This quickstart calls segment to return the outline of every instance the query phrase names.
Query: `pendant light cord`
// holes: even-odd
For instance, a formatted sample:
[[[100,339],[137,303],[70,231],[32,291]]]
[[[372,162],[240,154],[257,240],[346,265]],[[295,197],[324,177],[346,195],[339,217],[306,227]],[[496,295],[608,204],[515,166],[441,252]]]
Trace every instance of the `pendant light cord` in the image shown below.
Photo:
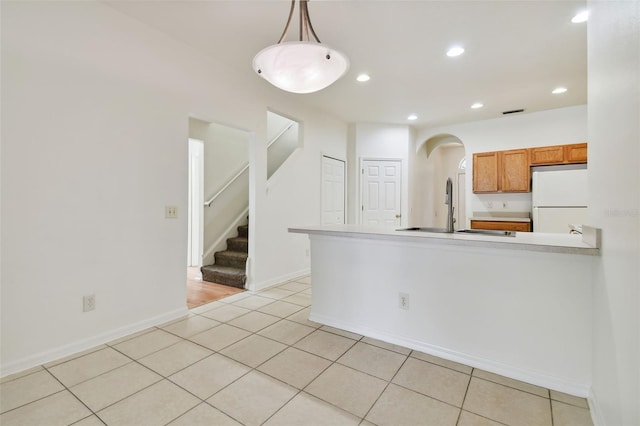
[[[308,10],[308,0],[299,0],[299,40],[302,41],[306,39],[306,41],[310,41],[309,30],[316,42],[321,43],[321,42],[315,32],[311,23]],[[291,22],[295,7],[296,0],[292,0],[288,19],[283,32],[277,44],[281,43],[287,35]]]

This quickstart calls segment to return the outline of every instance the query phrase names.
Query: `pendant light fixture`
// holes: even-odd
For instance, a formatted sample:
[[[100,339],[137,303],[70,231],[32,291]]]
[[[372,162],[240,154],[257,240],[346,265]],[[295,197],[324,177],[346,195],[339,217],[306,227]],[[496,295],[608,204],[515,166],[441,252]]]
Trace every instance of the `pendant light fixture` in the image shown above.
[[[272,45],[260,51],[253,59],[253,69],[262,77],[270,83],[283,90],[295,93],[312,93],[323,89],[332,84],[344,75],[349,67],[349,62],[346,56],[340,52],[320,42],[312,26],[309,16],[307,0],[298,0],[300,25],[299,36],[299,41],[283,42],[290,26],[295,7],[296,0],[292,0],[289,16],[283,32],[277,44]],[[309,39],[311,34],[313,40]]]

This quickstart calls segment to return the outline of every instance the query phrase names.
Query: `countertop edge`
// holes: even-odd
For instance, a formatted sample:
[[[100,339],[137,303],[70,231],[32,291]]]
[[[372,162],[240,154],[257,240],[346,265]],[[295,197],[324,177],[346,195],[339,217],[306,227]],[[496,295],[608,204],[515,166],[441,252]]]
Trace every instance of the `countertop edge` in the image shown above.
[[[596,247],[585,247],[569,246],[553,244],[541,244],[521,242],[489,240],[478,235],[473,235],[473,239],[465,238],[456,238],[447,234],[448,237],[444,238],[439,234],[424,232],[413,235],[409,235],[404,231],[384,231],[378,232],[359,230],[341,230],[321,229],[318,227],[289,227],[288,232],[301,234],[331,236],[346,238],[374,239],[379,240],[402,240],[414,242],[426,241],[447,245],[452,245],[472,247],[484,247],[501,249],[530,251],[537,252],[550,253],[573,254],[595,256],[600,255],[600,249]],[[495,238],[509,238],[507,237],[492,237]]]

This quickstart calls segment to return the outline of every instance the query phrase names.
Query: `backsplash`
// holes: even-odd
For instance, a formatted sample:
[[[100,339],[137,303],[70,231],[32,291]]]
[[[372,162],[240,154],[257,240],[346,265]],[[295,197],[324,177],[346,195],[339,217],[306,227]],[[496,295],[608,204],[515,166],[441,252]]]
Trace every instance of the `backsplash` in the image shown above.
[[[530,218],[532,212],[528,211],[524,212],[525,211],[473,211],[472,217],[485,217],[508,218]]]
[[[497,194],[473,194],[472,192],[470,205],[467,207],[467,211],[480,212],[510,212],[508,213],[518,212],[530,214],[532,207],[532,197],[531,193],[519,193]]]

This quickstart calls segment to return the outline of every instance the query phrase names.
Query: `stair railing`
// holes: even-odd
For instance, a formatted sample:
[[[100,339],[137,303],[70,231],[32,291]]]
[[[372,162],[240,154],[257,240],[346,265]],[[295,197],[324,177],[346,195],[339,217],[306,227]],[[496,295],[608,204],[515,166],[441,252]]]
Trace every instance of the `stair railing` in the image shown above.
[[[209,208],[213,202],[234,182],[249,168],[249,163],[248,163],[235,175],[217,192],[203,205]],[[292,121],[267,144],[267,149],[272,145],[287,131],[296,123]]]

